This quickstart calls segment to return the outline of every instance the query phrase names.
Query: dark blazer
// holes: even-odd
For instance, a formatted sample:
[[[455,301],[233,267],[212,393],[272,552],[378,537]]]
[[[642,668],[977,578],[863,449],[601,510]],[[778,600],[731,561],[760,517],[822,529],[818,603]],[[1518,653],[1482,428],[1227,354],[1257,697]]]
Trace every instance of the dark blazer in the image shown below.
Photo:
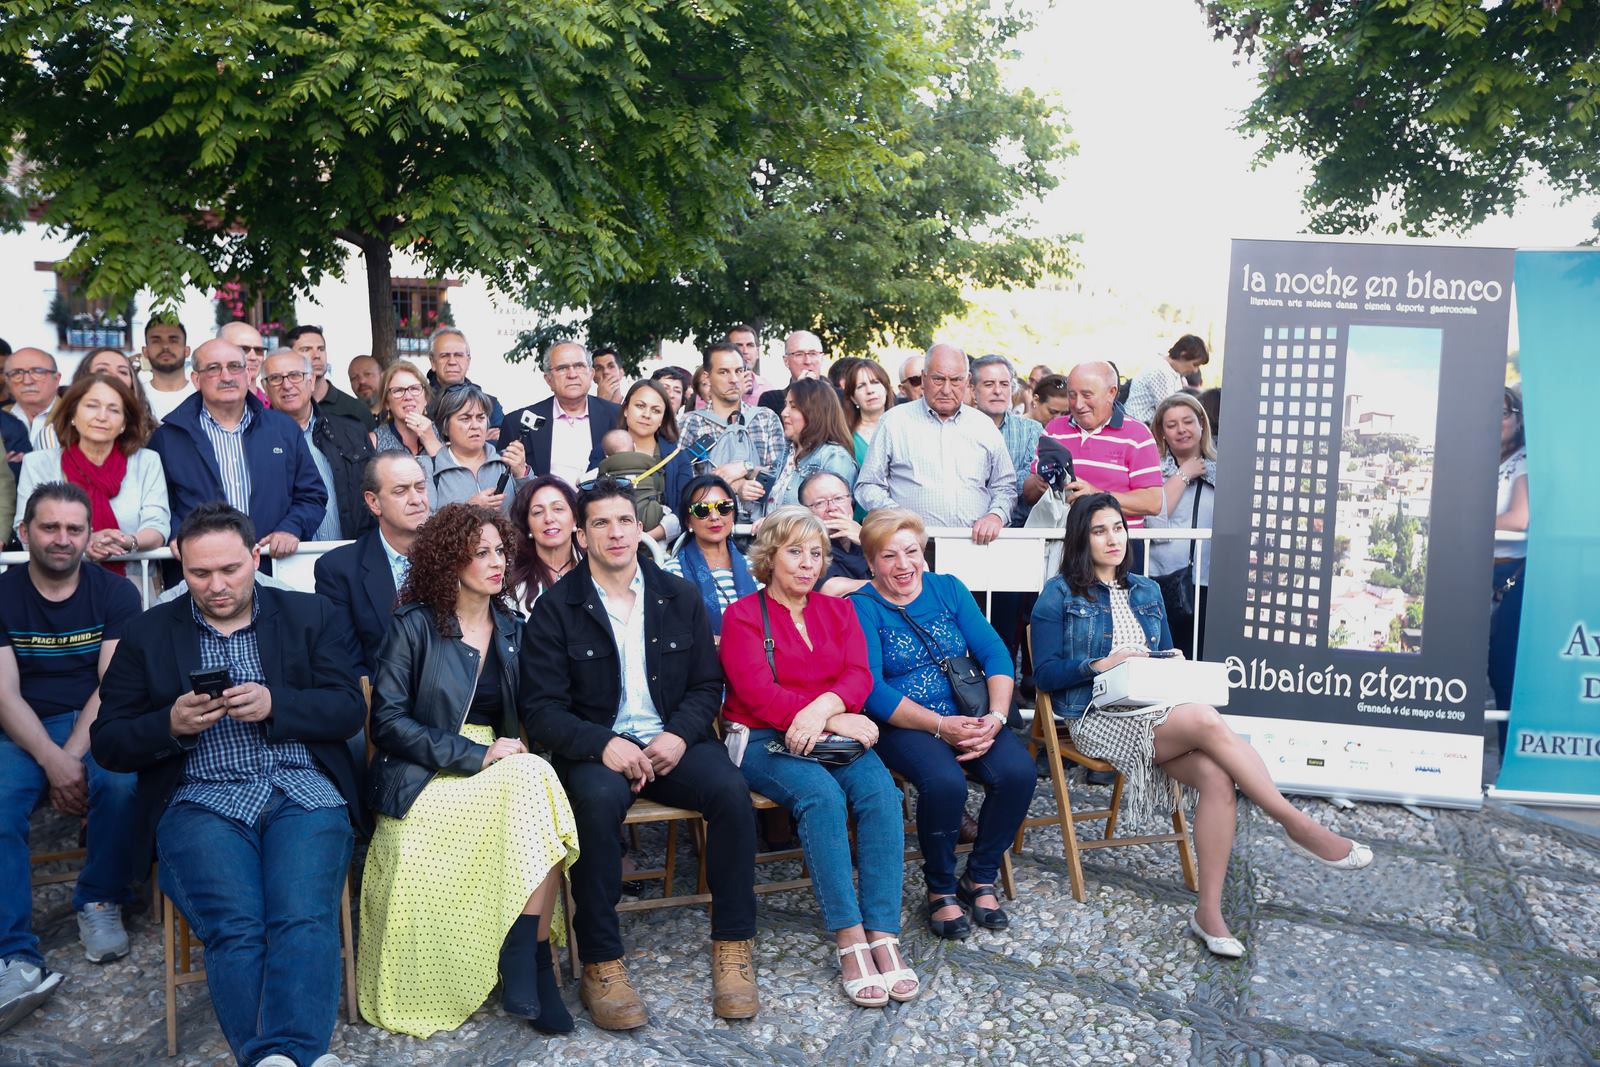
[[[460,733],[477,681],[477,660],[459,639],[459,628],[452,623],[453,638],[440,636],[432,607],[411,602],[398,610],[380,653],[374,684],[370,737],[377,752],[370,769],[367,794],[373,813],[403,818],[422,790],[440,770],[472,775],[481,770],[487,746],[473,742]],[[502,721],[495,727],[496,737],[517,737],[518,649],[522,619],[496,605],[492,607],[503,707]]]
[[[315,592],[333,602],[339,612],[341,621],[356,637],[361,653],[358,659],[360,672],[370,678],[374,676],[380,647],[389,629],[397,594],[388,560],[377,527],[364,533],[351,544],[333,550],[320,557],[314,565]]]
[[[615,636],[590,574],[590,563],[586,558],[537,600],[522,640],[520,707],[523,724],[532,743],[566,759],[597,761],[611,739],[622,696],[621,666]],[[646,644],[646,669],[650,693],[666,729],[691,745],[711,737],[711,726],[721,706],[723,676],[714,640],[698,588],[641,558]]]
[[[374,525],[375,520],[365,503],[361,488],[364,469],[374,452],[363,424],[313,403],[313,411],[316,417],[312,430],[313,443],[326,459],[332,472],[337,499],[338,520],[342,539],[353,539]]]
[[[257,398],[247,393],[245,402],[252,415],[252,424],[244,433],[244,450],[251,474],[250,516],[259,537],[281,530],[307,541],[315,534],[326,511],[327,493],[299,426],[287,415],[265,408]],[[200,422],[203,397],[197,392],[180,403],[153,434],[148,446],[161,457],[168,485],[173,531],[198,505],[225,499],[218,460]]]
[[[190,689],[189,674],[200,667],[199,631],[192,618],[189,595],[153,607],[125,633],[100,683],[101,711],[91,728],[91,749],[98,764],[110,771],[138,774],[135,802],[134,870],[148,870],[157,825],[181,779],[187,746],[170,735],[170,713],[173,702]],[[256,583],[254,593],[261,603],[256,625],[261,658],[272,700],[272,713],[265,722],[269,741],[302,740],[319,766],[345,798],[352,821],[362,830],[366,824],[357,786],[356,767],[346,740],[361,732],[365,707],[354,666],[358,655],[351,632],[329,602],[315,595],[276,589]]]
[[[554,396],[507,413],[503,421],[498,447],[502,450],[514,440],[522,439],[532,476],[549,474],[551,461],[551,427],[554,414]],[[604,457],[600,438],[621,424],[621,406],[590,394],[588,398],[589,424],[592,446],[587,468],[596,468]],[[537,426],[531,430],[522,424],[525,412],[537,417]]]
[[[0,437],[3,441],[6,452],[25,454],[32,451],[31,442],[27,424],[8,411],[0,410]],[[14,476],[20,473],[20,461],[10,464]],[[18,513],[20,514],[25,501],[18,501]]]
[[[361,400],[341,390],[331,382],[328,382],[328,391],[323,401],[312,401],[322,413],[343,417],[357,422],[364,433],[375,428],[377,420],[370,408]]]

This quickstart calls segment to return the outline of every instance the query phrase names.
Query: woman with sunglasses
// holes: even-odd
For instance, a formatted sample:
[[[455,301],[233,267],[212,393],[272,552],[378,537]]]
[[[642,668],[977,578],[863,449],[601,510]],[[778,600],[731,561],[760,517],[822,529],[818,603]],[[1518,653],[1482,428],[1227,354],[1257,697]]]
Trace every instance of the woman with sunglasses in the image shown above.
[[[430,466],[430,502],[435,511],[453,503],[466,503],[509,512],[513,495],[528,474],[522,442],[516,439],[501,453],[487,440],[492,401],[478,386],[464,383],[451,386],[442,392],[436,411],[438,425],[445,433],[445,446],[433,454]]]
[[[395,361],[383,374],[379,384],[380,421],[370,436],[375,452],[402,449],[422,460],[437,453],[443,445],[427,412],[433,401],[432,391],[419,369],[408,361]]]
[[[723,610],[741,597],[756,591],[757,585],[744,559],[730,539],[736,521],[734,491],[724,479],[712,474],[696,476],[686,485],[680,504],[679,520],[689,535],[666,567],[669,572],[693,582],[699,590],[714,633],[721,634]]]

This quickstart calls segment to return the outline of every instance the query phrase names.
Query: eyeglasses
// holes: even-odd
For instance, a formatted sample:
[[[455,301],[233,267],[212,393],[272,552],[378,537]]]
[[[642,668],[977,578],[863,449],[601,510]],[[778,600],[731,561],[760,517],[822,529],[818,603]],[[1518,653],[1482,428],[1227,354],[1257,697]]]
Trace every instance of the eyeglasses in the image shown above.
[[[903,384],[914,386],[922,386],[922,375],[918,374],[909,376],[903,379]]]
[[[810,349],[806,350],[802,350],[787,352],[786,357],[793,359],[798,358],[809,359],[822,357],[823,351],[816,349]]]
[[[815,511],[826,510],[836,505],[842,505],[849,506],[851,498],[847,495],[836,495],[815,500],[808,506],[810,510]]]
[[[734,501],[724,499],[712,502],[698,501],[690,504],[687,509],[693,517],[703,519],[709,518],[713,511],[720,516],[726,516],[732,513],[736,506]]]
[[[264,355],[266,350],[264,346],[250,346],[241,345],[237,346],[247,355],[252,354],[259,356]]]
[[[12,381],[20,381],[26,379],[44,379],[58,374],[57,370],[46,368],[17,368],[5,371],[6,378]]]
[[[417,397],[423,395],[423,387],[419,385],[414,384],[407,386],[391,386],[386,395],[393,397]]]
[[[209,364],[194,371],[198,376],[207,378],[216,377],[226,372],[230,377],[244,374],[247,366],[241,362],[229,362],[227,363]]]
[[[263,381],[269,386],[277,386],[286,382],[290,384],[299,385],[305,381],[307,374],[303,371],[268,374]]]
[[[1518,416],[1520,413],[1520,408],[1504,407],[1502,411],[1502,418],[1510,418]]]

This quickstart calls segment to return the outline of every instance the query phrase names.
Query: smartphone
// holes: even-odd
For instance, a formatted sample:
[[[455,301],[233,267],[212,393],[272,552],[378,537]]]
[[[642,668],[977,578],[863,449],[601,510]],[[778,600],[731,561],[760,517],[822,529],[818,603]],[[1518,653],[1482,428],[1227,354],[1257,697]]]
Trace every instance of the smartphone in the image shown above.
[[[511,477],[511,471],[508,469],[503,471],[497,482],[495,490],[495,494],[503,494]]]
[[[755,479],[762,487],[764,491],[764,495],[770,495],[775,484],[776,478],[774,474],[765,470],[759,470],[754,474]]]
[[[226,666],[207,670],[197,670],[189,673],[193,694],[218,698],[226,690],[232,687],[231,674]]]
[[[1149,650],[1148,656],[1154,658],[1175,658],[1181,655],[1180,651],[1176,649],[1167,649],[1163,650]]]

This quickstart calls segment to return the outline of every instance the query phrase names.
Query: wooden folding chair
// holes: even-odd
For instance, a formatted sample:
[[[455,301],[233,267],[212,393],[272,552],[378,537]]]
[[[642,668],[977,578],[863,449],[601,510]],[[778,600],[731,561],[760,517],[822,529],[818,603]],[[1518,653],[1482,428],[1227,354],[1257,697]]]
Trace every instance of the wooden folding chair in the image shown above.
[[[1197,869],[1177,782],[1173,784],[1175,802],[1171,833],[1128,837],[1115,835],[1125,778],[1112,764],[1088,757],[1074,747],[1063,726],[1056,723],[1049,694],[1041,689],[1038,693],[1034,715],[1030,729],[1029,750],[1036,756],[1041,747],[1046,753],[1057,810],[1056,814],[1025,818],[1018,830],[1012,850],[1021,854],[1025,830],[1048,825],[1059,825],[1074,898],[1080,902],[1086,901],[1086,890],[1081,858],[1083,850],[1168,843],[1177,845],[1185,885],[1191,890],[1198,890]],[[1068,761],[1086,769],[1115,775],[1109,808],[1074,812],[1065,768]],[[1078,821],[1105,820],[1104,836],[1099,840],[1081,841],[1074,826]]]
[[[169,897],[161,894],[165,1014],[168,1056],[175,1056],[178,1050],[177,1031],[177,989],[181,986],[204,981],[207,976],[203,965],[195,965],[193,951],[202,943]],[[340,898],[341,957],[346,1015],[352,1025],[360,1022],[356,991],[355,964],[355,945],[351,912],[350,878],[347,874]]]

